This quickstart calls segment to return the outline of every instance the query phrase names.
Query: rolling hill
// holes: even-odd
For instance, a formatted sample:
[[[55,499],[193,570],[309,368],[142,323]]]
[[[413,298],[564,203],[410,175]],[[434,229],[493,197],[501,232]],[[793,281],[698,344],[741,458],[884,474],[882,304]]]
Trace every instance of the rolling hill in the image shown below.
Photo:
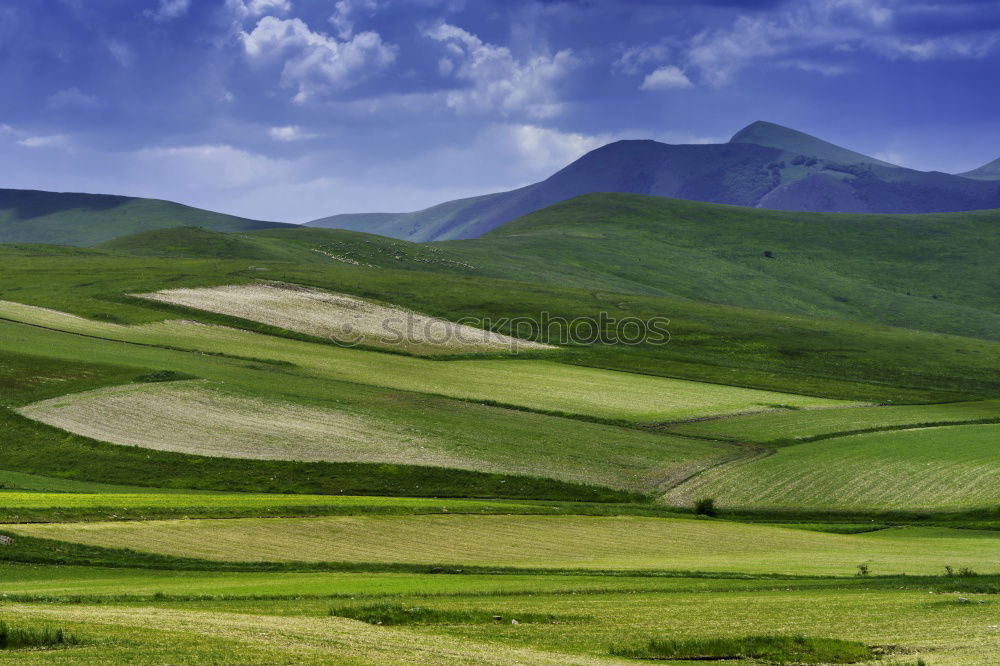
[[[598,193],[574,198],[523,216],[475,239],[421,245],[349,232],[329,236],[323,250],[346,261],[375,266],[476,275],[738,306],[749,308],[865,322],[991,339],[1000,335],[1000,273],[995,268],[995,256],[1000,250],[1000,211],[906,215],[804,213],[755,209],[639,195]],[[296,236],[298,231],[265,231],[253,236]]]
[[[349,229],[416,241],[466,239],[477,237],[516,218],[576,196],[597,192],[614,192],[649,195],[780,210],[826,212],[893,213],[923,213],[1000,208],[1000,185],[979,175],[960,176],[906,169],[834,145],[813,136],[761,120],[744,128],[725,144],[671,145],[649,140],[619,141],[594,150],[543,181],[515,190],[448,202],[418,212],[335,215],[310,222],[310,226]]]
[[[62,193],[33,190],[0,189],[0,243],[39,243],[63,245],[89,246],[121,236],[143,231],[188,225],[224,232],[291,226],[281,223],[252,220],[200,209],[164,200],[98,194]]]

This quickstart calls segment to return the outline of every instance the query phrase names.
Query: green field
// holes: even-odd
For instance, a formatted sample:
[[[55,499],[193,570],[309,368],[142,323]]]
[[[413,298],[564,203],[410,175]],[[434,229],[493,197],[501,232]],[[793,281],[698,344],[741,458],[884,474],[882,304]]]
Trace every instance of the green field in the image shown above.
[[[235,519],[221,523],[199,520],[128,523],[90,523],[19,525],[7,528],[11,533],[112,548],[129,548],[178,557],[231,561],[379,562],[566,569],[634,569],[851,576],[860,562],[868,562],[874,572],[885,574],[931,574],[941,572],[945,565],[970,567],[981,572],[998,573],[1000,566],[996,556],[1000,533],[935,528],[898,528],[870,534],[842,535],[733,523],[662,518],[550,516],[429,516],[343,517],[304,519]]]
[[[121,202],[96,223],[94,210],[65,208],[63,238],[83,245],[107,239],[126,214],[142,232],[86,248],[0,245],[0,622],[22,637],[70,637],[41,649],[0,647],[0,662],[22,664],[634,664],[652,640],[686,664],[724,655],[732,663],[778,663],[735,652],[751,646],[828,646],[885,666],[977,665],[999,651],[1000,531],[1000,343],[996,339],[995,212],[932,216],[813,216],[617,195],[593,195],[543,210],[475,241],[419,244],[327,229],[255,229],[249,220],[205,219],[222,230],[158,227],[173,210],[182,224],[202,221],[162,203]],[[560,346],[526,352],[410,346],[345,348],[327,339],[345,317],[378,315],[393,306],[454,323],[469,316],[491,331]],[[507,318],[542,316],[670,318],[670,343],[625,344],[608,323],[598,344],[565,343],[553,330],[521,330]],[[212,287],[180,306],[134,298],[138,294]],[[58,217],[35,216],[37,235],[59,232]]]
[[[1000,485],[1000,425],[969,425],[937,427],[847,436],[783,447],[772,456],[715,467],[668,493],[668,499],[683,504],[691,497],[714,497],[722,506],[735,507],[877,510],[996,507]]]
[[[801,411],[748,415],[671,425],[670,431],[682,434],[739,441],[780,445],[867,431],[891,430],[944,424],[1000,421],[1000,401],[983,401],[932,405],[892,406]]]
[[[303,367],[310,376],[478,401],[486,401],[536,410],[633,421],[659,421],[767,409],[777,404],[798,407],[841,405],[841,401],[572,366],[544,361],[436,361],[295,341],[230,328],[198,325],[174,321],[131,327],[88,320],[61,313],[4,301],[0,303],[0,318],[104,340],[225,355],[239,349],[241,356]],[[118,359],[126,354],[138,360],[147,350],[112,345]],[[11,339],[10,350],[21,351]],[[65,348],[79,341],[66,341]]]

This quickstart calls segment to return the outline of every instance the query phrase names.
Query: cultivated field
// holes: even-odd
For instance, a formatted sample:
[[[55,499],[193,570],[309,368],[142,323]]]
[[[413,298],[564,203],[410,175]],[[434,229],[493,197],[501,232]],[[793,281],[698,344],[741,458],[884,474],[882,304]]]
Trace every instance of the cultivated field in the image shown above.
[[[206,520],[26,525],[9,527],[12,533],[114,548],[128,548],[175,556],[234,561],[340,561],[588,569],[638,569],[852,576],[860,562],[867,562],[874,572],[882,574],[930,574],[942,572],[945,565],[970,567],[981,572],[1000,572],[1000,533],[936,528],[896,528],[873,534],[844,535],[712,521],[660,518],[560,516],[424,516],[362,516],[292,519],[233,519],[224,522]]]
[[[790,411],[748,415],[671,425],[671,432],[739,441],[780,444],[865,430],[902,428],[913,426],[995,420],[1000,422],[1000,400],[940,404],[830,409],[819,411]]]
[[[352,296],[303,286],[276,282],[261,282],[251,285],[232,285],[215,287],[171,289],[137,295],[145,299],[203,310],[258,322],[279,328],[337,341],[348,345],[355,344],[402,350],[419,354],[536,351],[553,347],[431,317],[395,306],[388,306]]]
[[[487,401],[532,409],[632,421],[661,421],[773,409],[777,405],[800,407],[826,407],[852,404],[844,401],[566,365],[547,361],[468,360],[443,362],[290,340],[230,328],[175,321],[131,327],[99,322],[7,301],[0,301],[0,317],[65,331],[119,341],[227,355],[236,355],[294,364],[312,376],[470,400]],[[33,331],[21,349],[13,337],[8,347],[13,351],[38,349],[28,341],[39,336]],[[121,363],[123,351],[119,347],[112,357]],[[127,356],[138,357],[142,351],[128,348]],[[88,354],[89,361],[101,360]]]
[[[724,507],[860,509],[871,510],[994,507],[1000,500],[1000,425],[968,425],[881,432],[821,440],[781,448],[772,456],[720,466],[707,471],[668,493],[666,500],[684,504],[694,497],[713,497]]]
[[[653,492],[698,470],[740,453],[730,445],[559,419],[547,416],[437,400],[409,404],[405,397],[389,395],[365,397],[352,390],[355,405],[337,408],[271,397],[256,393],[242,393],[202,381],[133,384],[99,389],[31,404],[18,410],[25,416],[65,430],[115,444],[206,456],[268,460],[395,463],[557,478],[561,480]],[[393,402],[402,402],[402,409],[393,409]]]

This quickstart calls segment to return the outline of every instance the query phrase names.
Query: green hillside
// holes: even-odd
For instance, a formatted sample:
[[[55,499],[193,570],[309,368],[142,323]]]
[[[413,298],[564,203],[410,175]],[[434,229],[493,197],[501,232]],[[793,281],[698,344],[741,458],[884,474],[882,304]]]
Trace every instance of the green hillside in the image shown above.
[[[802,213],[759,210],[634,195],[596,194],[577,198],[528,215],[475,240],[441,243],[454,257],[474,266],[478,274],[734,305],[761,310],[794,313],[995,339],[1000,338],[1000,273],[996,268],[996,257],[1000,255],[1000,211],[917,215],[877,215]]]
[[[670,492],[668,500],[687,506],[692,497],[714,497],[724,507],[870,510],[991,507],[995,505],[1000,475],[1000,425],[946,426],[854,435],[786,446],[772,456],[715,467]]]
[[[41,243],[63,245],[89,246],[121,236],[148,230],[188,225],[226,232],[289,226],[280,223],[252,220],[191,207],[169,201],[119,196],[76,193],[59,193],[30,190],[9,190],[0,190],[0,243]]]

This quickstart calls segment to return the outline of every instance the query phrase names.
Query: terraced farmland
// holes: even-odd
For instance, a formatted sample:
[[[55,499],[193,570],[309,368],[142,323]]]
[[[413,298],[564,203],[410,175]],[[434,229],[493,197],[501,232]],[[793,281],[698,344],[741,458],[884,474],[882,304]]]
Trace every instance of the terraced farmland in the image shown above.
[[[717,467],[707,471],[668,493],[666,500],[685,505],[692,497],[713,497],[724,507],[861,509],[865,510],[992,507],[1000,501],[1000,425],[967,425],[872,433],[828,439],[781,448],[772,456]]]
[[[853,575],[859,562],[866,562],[877,573],[938,573],[946,565],[971,567],[981,572],[1000,572],[1000,533],[928,528],[900,528],[873,534],[840,535],[734,523],[662,518],[560,516],[424,516],[349,517],[292,519],[235,519],[224,522],[199,520],[120,523],[55,524],[12,526],[13,533],[113,548],[129,548],[176,556],[233,561],[345,561],[591,569],[657,569],[724,572]]]
[[[296,285],[274,282],[261,282],[253,285],[235,285],[189,289],[171,289],[138,295],[145,299],[219,313],[317,337],[331,339],[349,345],[360,344],[424,354],[455,354],[485,352],[509,352],[545,350],[553,347],[431,317],[398,307],[379,304],[352,296]]]

